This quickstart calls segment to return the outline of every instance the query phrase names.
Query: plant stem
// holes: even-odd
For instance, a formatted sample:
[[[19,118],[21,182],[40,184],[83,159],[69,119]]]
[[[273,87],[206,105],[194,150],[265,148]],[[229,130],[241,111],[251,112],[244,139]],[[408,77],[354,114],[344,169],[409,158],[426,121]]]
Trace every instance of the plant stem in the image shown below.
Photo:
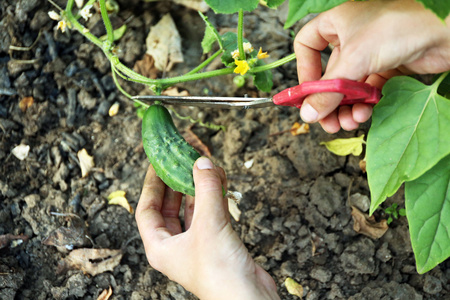
[[[249,71],[249,73],[256,73],[264,71],[278,67],[282,65],[295,59],[296,58],[295,53],[293,53],[289,55],[276,61],[265,65],[252,68]]]
[[[81,25],[73,15],[72,11],[74,0],[68,0],[65,12],[65,16],[68,22],[81,34],[97,46],[102,49],[107,58],[110,62],[114,71],[125,79],[131,81],[147,85],[151,87],[166,88],[178,83],[203,79],[218,76],[233,74],[234,67],[229,67],[211,71],[198,73],[203,68],[207,65],[214,59],[223,53],[223,49],[219,50],[197,67],[186,74],[177,77],[157,79],[150,79],[134,71],[122,64],[117,56],[111,50],[113,35],[112,27],[106,9],[105,0],[100,0],[102,11],[102,17],[108,32],[108,41],[103,42],[97,37],[89,32],[85,27]],[[265,71],[282,65],[296,58],[294,53],[279,60],[263,66],[252,68],[248,73],[255,73]],[[239,10],[238,35],[238,40],[240,55],[242,54],[245,60],[245,54],[243,50],[243,27],[243,10]]]
[[[113,80],[116,86],[122,94],[123,94],[127,97],[131,99],[133,97],[125,91],[122,87],[118,81],[116,74],[117,71],[116,70],[112,64],[111,67],[111,68]]]
[[[112,25],[108,16],[108,12],[107,12],[105,0],[99,0],[101,13],[102,18],[106,29],[107,35],[107,39],[111,45],[114,43],[114,36],[113,29]]]
[[[223,50],[221,49],[217,51],[207,59],[198,66],[189,72],[185,74],[188,75],[196,73],[206,66],[218,56],[223,53]]]
[[[243,9],[239,9],[238,16],[238,26],[237,30],[238,38],[238,44],[239,54],[240,60],[245,60],[246,58],[243,45]]]
[[[444,73],[439,76],[439,77],[432,85],[434,88],[436,92],[438,88],[442,82],[450,73],[450,71],[448,71]]]

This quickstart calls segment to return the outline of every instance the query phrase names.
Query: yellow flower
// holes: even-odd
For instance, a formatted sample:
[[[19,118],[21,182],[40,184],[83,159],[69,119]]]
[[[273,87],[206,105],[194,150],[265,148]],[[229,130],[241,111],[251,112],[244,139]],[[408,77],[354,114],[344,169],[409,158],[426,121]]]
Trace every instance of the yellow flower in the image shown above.
[[[257,57],[259,59],[263,59],[268,57],[270,56],[266,53],[268,52],[262,52],[262,49],[261,46],[258,52]]]
[[[242,61],[238,60],[235,59],[235,63],[237,67],[234,69],[234,73],[240,73],[238,74],[243,75],[247,73],[247,72],[250,68],[247,61],[243,60]]]

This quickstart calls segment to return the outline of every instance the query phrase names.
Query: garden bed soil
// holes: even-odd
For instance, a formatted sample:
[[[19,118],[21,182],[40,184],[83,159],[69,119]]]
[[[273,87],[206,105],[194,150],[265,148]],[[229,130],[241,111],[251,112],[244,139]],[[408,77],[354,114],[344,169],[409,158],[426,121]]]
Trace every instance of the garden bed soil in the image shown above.
[[[96,299],[103,290],[112,287],[113,299],[197,299],[193,295],[148,265],[133,215],[120,206],[108,205],[106,198],[112,191],[123,190],[132,207],[136,208],[148,162],[141,143],[141,121],[132,102],[120,94],[113,82],[108,61],[100,50],[75,31],[63,33],[54,29],[56,24],[47,14],[53,7],[45,0],[2,0],[0,4],[0,233],[27,236],[4,244],[0,250],[0,299]],[[300,121],[297,109],[282,107],[241,110],[229,110],[176,107],[179,114],[226,126],[226,131],[209,129],[175,118],[176,125],[183,132],[189,127],[210,150],[215,163],[226,170],[229,190],[242,192],[243,198],[238,206],[243,215],[232,224],[256,261],[274,277],[281,299],[299,299],[287,292],[283,281],[289,276],[303,286],[305,299],[449,299],[450,264],[448,260],[424,275],[417,274],[409,238],[407,220],[403,217],[393,222],[384,236],[377,240],[354,232],[350,201],[363,209],[368,208],[369,192],[366,176],[358,164],[363,157],[337,157],[319,144],[339,137],[355,137],[367,133],[370,124],[364,124],[358,130],[329,135],[316,124],[311,125],[309,133],[304,135],[278,134]],[[127,22],[128,28],[118,44],[118,56],[129,68],[144,57],[145,38],[151,28],[166,12],[171,14],[180,31],[185,61],[163,76],[173,76],[185,73],[202,61],[200,44],[204,26],[197,12],[167,1],[153,3],[119,0],[118,22]],[[289,31],[282,28],[286,7],[276,11],[261,7],[245,17],[245,36],[257,47],[269,52],[269,62],[292,53],[293,34],[300,29],[302,21]],[[75,248],[121,249],[122,257],[117,267],[94,276],[80,270],[61,269],[61,262],[69,255],[71,247],[64,243],[55,248],[44,241],[61,226],[75,230],[78,238],[69,244]],[[176,85],[194,95],[249,96],[268,96],[257,91],[250,80],[240,89],[232,83],[232,76]],[[297,83],[295,61],[274,70],[274,93]],[[223,32],[236,27],[237,15],[215,15],[209,10],[209,20]],[[76,153],[83,148],[94,157],[95,168],[83,179]],[[120,81],[130,94],[150,93],[143,85]],[[22,161],[12,154],[12,149],[21,144],[31,146],[28,156]],[[97,13],[90,22],[91,31],[101,35],[101,21]],[[401,191],[382,205],[386,208],[393,203],[404,203]],[[32,97],[34,101],[24,112],[18,103],[26,97]],[[119,113],[112,118],[107,111],[115,101],[120,104]],[[25,51],[10,50],[10,45],[28,47]],[[378,220],[384,217],[381,211],[376,211]],[[250,168],[243,163],[253,161]],[[56,1],[63,7],[65,1]]]

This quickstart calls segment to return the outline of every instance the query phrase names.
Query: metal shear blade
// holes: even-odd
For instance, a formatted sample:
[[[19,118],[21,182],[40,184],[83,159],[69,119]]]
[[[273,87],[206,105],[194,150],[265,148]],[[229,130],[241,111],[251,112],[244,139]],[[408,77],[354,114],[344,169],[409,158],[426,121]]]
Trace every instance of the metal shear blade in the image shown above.
[[[270,106],[274,105],[272,98],[261,98],[239,97],[216,97],[194,96],[161,96],[151,95],[147,96],[136,96],[132,98],[150,104],[154,104],[155,101],[159,101],[164,104],[192,106],[203,107],[226,108],[258,108]]]

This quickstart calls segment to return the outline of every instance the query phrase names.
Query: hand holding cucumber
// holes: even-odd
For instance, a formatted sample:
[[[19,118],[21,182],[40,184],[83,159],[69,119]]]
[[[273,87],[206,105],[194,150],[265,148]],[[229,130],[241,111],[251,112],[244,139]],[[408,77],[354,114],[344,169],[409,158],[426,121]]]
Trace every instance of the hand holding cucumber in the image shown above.
[[[303,27],[295,38],[294,47],[296,53],[299,82],[338,78],[362,81],[381,89],[385,82],[393,76],[416,73],[420,74],[445,72],[450,69],[450,17],[445,18],[446,24],[419,2],[411,0],[398,0],[396,1],[379,1],[347,2],[321,14]],[[343,96],[335,93],[326,93],[322,94],[314,94],[306,98],[299,114],[305,122],[312,123],[319,121],[326,132],[335,133],[340,129],[351,130],[356,129],[360,123],[367,121],[372,113],[372,106],[367,104],[358,104],[337,108]],[[320,51],[325,49],[330,44],[334,46],[323,78]]]
[[[166,186],[156,174],[151,165],[148,170],[136,213],[137,224],[143,241],[148,260],[151,266],[165,274],[171,279],[179,283],[202,299],[278,299],[275,283],[268,273],[255,263],[242,242],[231,226],[227,199],[223,197],[222,186],[226,187],[226,179],[224,171],[220,168],[213,165],[209,159],[202,157],[195,162],[193,172],[196,197],[186,196],[184,215],[185,227],[183,232],[179,217],[182,195]]]

